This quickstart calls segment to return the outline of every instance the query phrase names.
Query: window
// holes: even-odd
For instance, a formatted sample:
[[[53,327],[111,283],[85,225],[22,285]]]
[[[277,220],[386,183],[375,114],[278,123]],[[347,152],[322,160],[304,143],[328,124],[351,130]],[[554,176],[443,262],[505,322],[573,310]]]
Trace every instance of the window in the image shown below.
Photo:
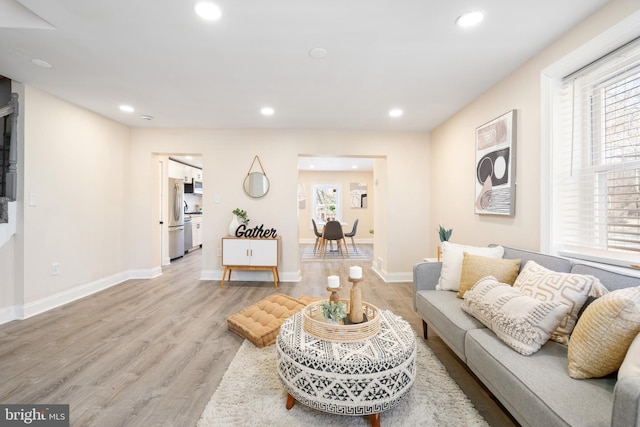
[[[333,183],[324,183],[320,184],[313,184],[312,189],[313,198],[312,213],[312,217],[318,222],[325,222],[331,219],[341,220],[341,185]]]
[[[555,127],[552,146],[552,235],[553,245],[561,254],[624,266],[640,263],[640,43],[634,43],[563,79],[557,89],[554,108]]]

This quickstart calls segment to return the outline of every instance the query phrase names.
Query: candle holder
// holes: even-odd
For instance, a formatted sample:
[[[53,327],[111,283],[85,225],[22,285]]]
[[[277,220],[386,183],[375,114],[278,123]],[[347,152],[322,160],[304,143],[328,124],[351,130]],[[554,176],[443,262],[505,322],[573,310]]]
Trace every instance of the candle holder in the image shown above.
[[[348,281],[352,282],[352,287],[350,291],[350,309],[349,318],[351,322],[355,324],[364,322],[363,321],[362,300],[361,289],[357,284],[363,280],[362,278],[353,278],[349,277]]]
[[[331,292],[329,299],[330,302],[333,302],[337,304],[340,300],[338,293],[342,288],[341,286],[337,287],[326,287],[327,291]]]

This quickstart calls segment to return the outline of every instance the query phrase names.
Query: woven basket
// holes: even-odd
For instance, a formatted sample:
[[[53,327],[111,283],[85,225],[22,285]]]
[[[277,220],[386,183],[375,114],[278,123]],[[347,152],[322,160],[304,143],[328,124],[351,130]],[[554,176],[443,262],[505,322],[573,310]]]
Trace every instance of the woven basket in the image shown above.
[[[303,327],[306,332],[318,338],[329,341],[349,342],[363,340],[371,337],[377,334],[380,329],[380,317],[378,308],[366,302],[362,302],[362,310],[368,321],[357,324],[338,324],[328,323],[326,319],[322,316],[322,300],[308,305],[303,310]],[[347,307],[347,313],[350,309],[349,300],[341,300]]]

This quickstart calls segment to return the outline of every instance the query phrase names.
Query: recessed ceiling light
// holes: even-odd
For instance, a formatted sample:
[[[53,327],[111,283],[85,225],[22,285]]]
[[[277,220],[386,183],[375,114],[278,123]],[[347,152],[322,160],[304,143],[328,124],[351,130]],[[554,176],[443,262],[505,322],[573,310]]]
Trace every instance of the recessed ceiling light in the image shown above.
[[[219,7],[213,3],[206,1],[201,1],[195,4],[194,8],[197,14],[203,19],[212,21],[220,19],[222,13]]]
[[[356,169],[359,167],[356,165],[352,165],[352,169]]]
[[[463,14],[457,18],[456,23],[459,27],[466,28],[472,27],[478,24],[483,21],[484,17],[484,13],[479,11],[473,11],[471,12],[467,12]]]
[[[133,107],[128,105],[120,105],[119,109],[124,112],[131,113],[135,111]]]
[[[270,107],[263,107],[261,110],[261,112],[263,115],[270,116],[274,114],[274,109]]]
[[[313,58],[315,59],[319,59],[324,58],[327,54],[327,50],[323,48],[314,48],[309,51],[309,55]]]
[[[32,59],[31,61],[33,64],[43,68],[52,68],[53,66],[49,63],[46,61],[39,59]]]
[[[401,109],[395,108],[396,109],[391,109],[389,112],[389,116],[394,118],[399,117],[403,115],[403,111]]]
[[[309,165],[310,170],[311,169],[315,168],[315,165]]]
[[[149,115],[141,115],[141,119],[151,121],[149,120],[153,120],[153,116]]]

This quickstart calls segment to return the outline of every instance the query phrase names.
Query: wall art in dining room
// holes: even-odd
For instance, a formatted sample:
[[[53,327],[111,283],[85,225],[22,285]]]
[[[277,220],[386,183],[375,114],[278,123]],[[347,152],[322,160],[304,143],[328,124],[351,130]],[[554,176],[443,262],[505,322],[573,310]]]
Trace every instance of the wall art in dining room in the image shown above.
[[[352,182],[350,185],[350,208],[367,208],[367,183],[356,183]]]
[[[500,215],[511,216],[515,215],[515,194],[516,110],[513,110],[492,120],[476,129],[476,153],[475,214],[481,214]]]

